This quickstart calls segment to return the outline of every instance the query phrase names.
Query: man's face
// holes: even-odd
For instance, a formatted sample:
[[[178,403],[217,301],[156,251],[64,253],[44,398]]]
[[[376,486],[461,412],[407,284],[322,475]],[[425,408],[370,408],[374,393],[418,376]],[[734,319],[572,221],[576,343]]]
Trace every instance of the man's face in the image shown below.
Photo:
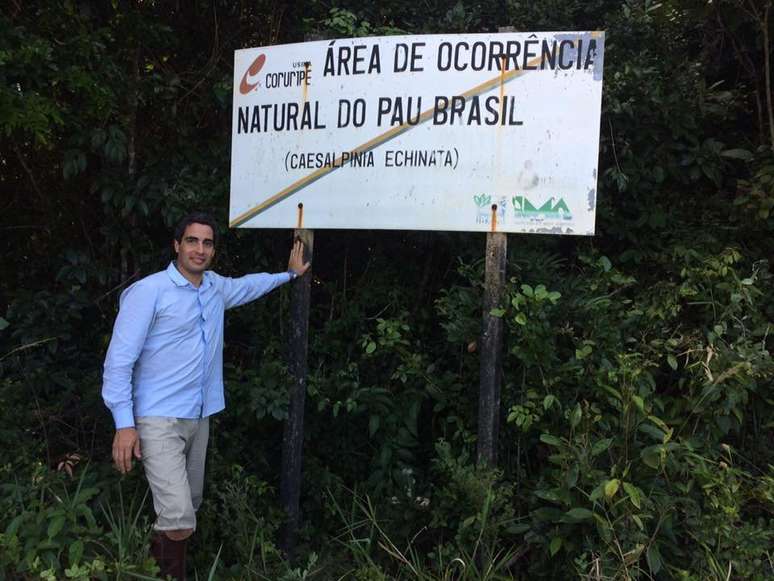
[[[196,223],[187,225],[180,242],[174,240],[174,247],[177,254],[177,266],[182,274],[189,274],[198,277],[210,266],[215,253],[213,229],[207,225]]]

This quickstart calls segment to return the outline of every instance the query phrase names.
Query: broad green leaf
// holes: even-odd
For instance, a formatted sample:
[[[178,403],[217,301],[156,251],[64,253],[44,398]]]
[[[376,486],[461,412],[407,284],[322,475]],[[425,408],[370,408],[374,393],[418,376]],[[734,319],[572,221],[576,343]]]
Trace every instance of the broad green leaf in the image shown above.
[[[553,490],[549,490],[537,489],[534,493],[537,497],[550,502],[561,503],[561,498]]]
[[[610,386],[604,385],[600,385],[601,388],[608,393],[617,399],[621,401],[622,397],[619,391],[614,388]]]
[[[630,483],[624,481],[623,485],[624,489],[633,505],[637,508],[641,508],[641,496],[640,491],[637,487]]]
[[[754,157],[753,153],[745,149],[739,148],[735,148],[722,151],[720,154],[723,157],[731,159],[738,159],[744,161],[751,161]]]
[[[571,468],[568,471],[565,480],[566,483],[569,488],[576,486],[578,480],[579,474],[579,468],[578,464],[573,464]]]
[[[670,354],[667,357],[667,361],[669,365],[673,370],[677,370],[678,366],[678,364],[677,360],[674,355]]]
[[[616,494],[619,489],[620,483],[620,479],[612,479],[608,480],[604,487],[605,496],[610,500]]]
[[[582,418],[582,409],[579,402],[577,403],[571,414],[570,419],[570,424],[573,429],[577,427],[580,422]]]
[[[641,457],[644,463],[648,466],[656,470],[660,468],[661,462],[662,445],[656,445],[650,446],[642,450]]]
[[[515,318],[515,322],[523,326],[527,324],[527,320],[525,315],[523,314],[525,313],[518,313]]]
[[[6,528],[5,534],[9,536],[14,536],[27,515],[27,512],[23,512],[14,518]]]
[[[576,520],[586,520],[592,518],[594,514],[591,510],[584,508],[573,508],[564,514],[571,519]]]
[[[490,315],[497,318],[501,318],[505,313],[505,309],[499,308],[494,308],[490,310]]]
[[[649,415],[647,419],[657,426],[664,432],[668,432],[671,430],[666,423],[658,417],[653,415]]]
[[[646,559],[649,567],[652,574],[657,574],[660,570],[662,566],[662,562],[660,553],[657,546],[655,544],[651,544],[648,548],[646,554]]]
[[[614,438],[605,438],[607,439],[600,440],[594,443],[592,447],[591,452],[592,456],[594,457],[606,451],[610,446]]]
[[[535,510],[530,513],[532,518],[540,522],[558,522],[566,515],[560,510],[553,507],[542,507]]]
[[[644,412],[645,407],[643,398],[637,395],[632,395],[632,400],[637,408],[642,412]]]
[[[551,556],[554,556],[560,549],[562,545],[562,537],[554,537],[551,541],[549,547],[549,552]]]
[[[638,430],[652,436],[655,440],[662,443],[665,437],[665,432],[658,428],[649,424],[643,423],[638,428]]]
[[[550,394],[544,397],[543,404],[544,410],[548,410],[556,401],[556,397],[554,395]]]
[[[3,330],[7,328],[10,324],[7,320],[1,317],[0,318],[0,330]]]
[[[47,531],[47,535],[49,539],[54,538],[62,529],[65,523],[65,517],[60,515],[54,518],[49,524]]]
[[[376,349],[376,344],[374,341],[370,341],[367,345],[365,350],[367,354],[372,354]]]
[[[552,435],[548,434],[541,434],[540,437],[541,442],[551,446],[558,446],[556,447],[562,446],[562,441],[558,438]]]
[[[371,415],[369,421],[369,436],[372,437],[378,430],[380,426],[381,421],[381,417],[377,415]]]
[[[81,540],[77,540],[69,546],[68,555],[68,560],[70,565],[77,565],[80,561],[82,557],[84,548],[84,544]]]
[[[612,264],[610,260],[605,256],[601,256],[598,261],[604,272],[608,272],[612,269]]]

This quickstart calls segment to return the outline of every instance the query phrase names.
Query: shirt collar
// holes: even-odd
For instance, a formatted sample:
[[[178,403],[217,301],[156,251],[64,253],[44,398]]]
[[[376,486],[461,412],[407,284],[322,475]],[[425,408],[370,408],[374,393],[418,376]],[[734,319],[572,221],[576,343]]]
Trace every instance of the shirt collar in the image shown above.
[[[179,271],[176,266],[175,261],[171,261],[166,270],[167,273],[174,284],[179,287],[188,286],[195,288]],[[209,270],[204,272],[202,283],[200,286],[203,290],[209,287],[212,283]]]
[[[176,266],[175,261],[171,261],[167,268],[167,273],[173,282],[177,286],[183,286],[190,285],[190,283],[178,270]]]

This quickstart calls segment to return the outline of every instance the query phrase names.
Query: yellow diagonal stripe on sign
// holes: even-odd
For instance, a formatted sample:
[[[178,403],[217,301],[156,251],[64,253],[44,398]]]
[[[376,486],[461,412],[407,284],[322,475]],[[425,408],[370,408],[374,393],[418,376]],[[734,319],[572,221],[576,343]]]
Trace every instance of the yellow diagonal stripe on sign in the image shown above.
[[[294,182],[256,206],[234,218],[230,223],[229,227],[239,227],[257,215],[287,198],[339,168],[335,164],[341,165],[342,155],[333,162],[333,167],[319,168],[310,174]],[[499,85],[504,84],[531,70],[537,70],[542,62],[542,56],[528,61],[526,66],[531,68],[515,69],[511,71],[502,71],[498,76],[484,82],[459,95],[467,101],[471,97],[480,95]],[[367,152],[387,142],[420,125],[431,118],[434,111],[434,106],[422,112],[419,117],[419,121],[415,124],[406,123],[392,128],[352,150],[351,153],[360,153]]]

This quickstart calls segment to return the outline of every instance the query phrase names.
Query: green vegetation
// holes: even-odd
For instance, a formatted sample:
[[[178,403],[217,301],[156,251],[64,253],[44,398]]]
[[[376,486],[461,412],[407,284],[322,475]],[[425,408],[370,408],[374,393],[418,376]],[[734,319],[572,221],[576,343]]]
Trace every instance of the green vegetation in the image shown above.
[[[484,237],[474,234],[401,232],[319,232],[316,241],[299,557],[288,564],[276,547],[282,517],[278,494],[282,420],[287,416],[287,289],[228,315],[225,359],[229,407],[213,423],[205,499],[191,552],[199,579],[482,579],[765,579],[774,577],[774,394],[772,387],[774,180],[770,3],[763,0],[499,2],[202,2],[11,2],[0,15],[0,172],[3,267],[0,290],[0,579],[149,579],[159,570],[146,551],[152,508],[139,470],[122,479],[108,466],[113,423],[100,398],[101,367],[121,288],[167,263],[171,225],[190,208],[210,210],[225,224],[228,193],[233,49],[302,40],[306,34],[338,36],[489,31],[508,25],[520,30],[607,30],[596,237],[512,236],[506,304],[497,311],[507,326],[498,470],[474,466]],[[224,230],[216,268],[226,274],[283,268],[290,233]]]

